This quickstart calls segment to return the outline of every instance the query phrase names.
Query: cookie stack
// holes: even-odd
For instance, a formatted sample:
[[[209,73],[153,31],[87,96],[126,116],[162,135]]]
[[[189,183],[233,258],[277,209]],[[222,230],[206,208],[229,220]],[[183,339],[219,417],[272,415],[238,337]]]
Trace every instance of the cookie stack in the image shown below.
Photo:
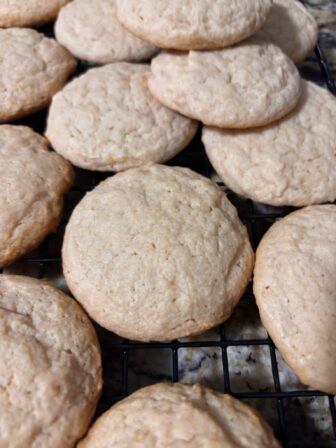
[[[115,172],[81,200],[67,224],[62,251],[63,269],[66,282],[79,304],[47,283],[25,277],[0,275],[0,408],[0,447],[72,447],[86,433],[102,388],[102,368],[98,340],[86,313],[98,324],[124,338],[140,341],[168,341],[201,333],[228,319],[251,279],[255,260],[247,231],[230,201],[216,184],[189,169],[161,165],[183,150],[196,136],[199,122],[203,123],[202,140],[213,167],[229,189],[255,201],[274,206],[311,206],[292,214],[271,228],[257,250],[254,289],[263,322],[287,361],[305,384],[335,393],[336,341],[330,336],[335,325],[336,205],[316,205],[336,200],[336,101],[325,89],[301,79],[295,64],[304,60],[317,43],[318,31],[315,21],[298,1],[292,0],[170,0],[28,1],[10,0],[0,5],[0,206],[0,270],[38,246],[61,222],[64,195],[75,181],[72,165],[89,170]],[[103,415],[80,443],[79,447],[184,446],[278,447],[272,431],[256,412],[232,398],[197,386],[160,384],[137,392]],[[44,138],[27,127],[7,124],[50,105]],[[30,28],[54,20],[56,40]],[[67,83],[77,66],[76,58],[86,62],[87,71]]]

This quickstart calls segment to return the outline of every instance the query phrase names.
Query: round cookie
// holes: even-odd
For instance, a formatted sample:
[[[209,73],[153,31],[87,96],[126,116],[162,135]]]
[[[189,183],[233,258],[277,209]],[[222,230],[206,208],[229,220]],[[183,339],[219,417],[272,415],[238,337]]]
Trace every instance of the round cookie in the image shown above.
[[[262,240],[257,251],[256,264],[254,275],[254,290],[262,321],[286,361],[298,376],[302,383],[331,394],[336,394],[336,338],[335,334],[336,320],[336,205],[323,205],[308,207],[293,213],[271,227]]]
[[[41,25],[50,22],[55,19],[61,7],[71,0],[1,0],[0,5],[0,28],[17,27],[29,27]]]
[[[275,437],[272,430],[257,411],[229,395],[222,394],[211,390],[200,385],[193,385],[160,383],[139,390],[115,405],[102,415],[95,423],[87,435],[79,444],[79,448],[96,448],[109,447],[128,448],[132,446],[142,446],[148,448],[163,447],[161,448],[175,447],[244,448],[256,447],[261,448],[281,448]]]
[[[126,338],[143,341],[165,341],[203,332],[227,319],[240,298],[251,276],[254,258],[246,230],[238,218],[237,212],[220,189],[209,180],[188,169],[155,165],[148,165],[120,173],[104,181],[81,201],[74,211],[67,226],[62,252],[64,273],[67,283],[74,295],[94,320],[104,327]]]
[[[145,65],[125,63],[116,63],[92,69],[70,83],[54,97],[49,113],[46,135],[53,145],[54,149],[77,166],[88,169],[104,171],[118,171],[141,165],[147,162],[165,162],[186,147],[196,133],[197,126],[195,122],[180,115],[163,106],[151,96],[147,86],[149,67]]]
[[[167,106],[185,115],[199,120],[208,125],[224,128],[246,128],[260,126],[270,123],[286,115],[296,106],[300,96],[300,76],[293,62],[277,47],[251,38],[248,42],[218,51],[211,51],[183,53],[176,53],[170,52],[162,53],[152,60],[151,68],[152,74],[149,80],[149,87],[154,97]]]
[[[60,45],[53,39],[48,38],[34,30],[30,29],[11,28],[9,29],[0,29],[0,122],[7,122],[27,115],[43,108],[48,105],[54,93],[61,89],[69,76],[76,68],[75,59]]]
[[[292,205],[301,206],[332,201],[336,200],[336,100],[328,91],[310,82],[302,81],[302,95],[298,107],[289,115],[277,123],[260,129],[241,131],[222,130],[213,128],[204,128],[202,138],[208,156],[213,166],[226,185],[235,192],[258,202],[276,206]]]
[[[0,429],[0,446],[13,448],[34,447],[73,448],[78,439],[85,434],[95,410],[102,386],[101,356],[98,341],[93,327],[88,318],[75,301],[46,282],[27,277],[0,275]]]
[[[55,32],[57,40],[79,59],[83,59],[94,63],[103,64],[118,61],[139,61],[148,60],[158,52],[158,48],[128,32],[118,21],[116,15],[116,0],[97,0],[93,3],[92,0],[74,0],[61,10],[55,25]]]
[[[140,2],[136,0],[118,0],[117,16],[120,21],[130,32],[163,48],[185,50],[197,50],[221,48],[234,44],[249,37],[259,30],[265,22],[271,7],[271,0],[201,0],[197,1],[163,0],[144,0]]]
[[[263,39],[267,42],[271,42],[279,47],[296,63],[302,62],[313,50],[318,40],[318,26],[314,18],[302,4],[296,0],[273,0],[273,4],[269,15],[265,24],[262,29],[258,32],[257,36]]]
[[[73,171],[70,164],[57,154],[48,151],[48,144],[46,139],[26,127],[18,126],[0,125],[0,269],[11,263],[39,245],[48,234],[56,229],[60,221],[63,209],[63,195],[70,187],[73,181]]]

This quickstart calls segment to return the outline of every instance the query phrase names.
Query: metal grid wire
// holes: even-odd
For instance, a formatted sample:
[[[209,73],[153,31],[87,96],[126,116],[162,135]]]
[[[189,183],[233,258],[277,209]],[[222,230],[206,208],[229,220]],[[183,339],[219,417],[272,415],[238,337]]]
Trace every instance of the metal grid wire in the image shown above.
[[[175,341],[168,343],[138,343],[120,339],[95,324],[102,348],[104,375],[104,388],[97,412],[98,416],[116,402],[130,393],[129,370],[129,356],[133,351],[142,350],[153,353],[158,349],[163,349],[171,353],[171,370],[163,378],[176,382],[180,380],[179,363],[179,353],[180,349],[213,348],[220,350],[223,374],[222,383],[218,388],[242,400],[273,400],[276,404],[277,421],[276,434],[282,442],[284,447],[301,446],[308,446],[297,440],[292,439],[285,407],[285,400],[305,398],[327,397],[334,434],[336,438],[336,411],[334,398],[318,391],[306,390],[283,391],[280,383],[277,353],[274,345],[269,337],[261,339],[245,339],[231,340],[226,335],[225,323],[218,330],[219,339],[209,340]],[[231,385],[232,374],[230,370],[228,351],[229,347],[253,347],[265,347],[269,352],[273,381],[274,391],[261,391],[235,392]],[[25,265],[34,265],[37,269],[35,276],[43,279],[51,266],[60,268],[61,262],[60,254],[62,237],[66,223],[71,211],[67,209],[68,203],[77,203],[86,192],[93,188],[108,175],[99,173],[76,170],[77,178],[74,186],[66,198],[66,208],[65,217],[56,235],[49,236],[40,247],[36,254],[26,257],[17,263],[21,268]],[[240,198],[232,192],[226,190],[230,199],[238,209],[240,217],[247,226],[254,248],[256,248],[263,234],[276,220],[280,219],[294,209],[288,208],[279,210],[271,207],[262,208],[251,201]],[[172,160],[169,164],[174,165],[186,166],[208,177],[212,176],[212,170],[201,143],[200,131],[188,148]],[[336,88],[320,46],[315,49],[315,58],[320,67],[321,79],[328,87],[330,91],[336,95]],[[19,122],[30,126],[38,132],[43,133],[46,119],[46,111],[42,111]],[[250,285],[242,300],[254,301]],[[87,65],[81,64],[77,74],[85,70]],[[50,28],[42,30],[51,36]],[[217,182],[220,187],[226,189],[221,182]],[[323,446],[313,442],[310,446]]]

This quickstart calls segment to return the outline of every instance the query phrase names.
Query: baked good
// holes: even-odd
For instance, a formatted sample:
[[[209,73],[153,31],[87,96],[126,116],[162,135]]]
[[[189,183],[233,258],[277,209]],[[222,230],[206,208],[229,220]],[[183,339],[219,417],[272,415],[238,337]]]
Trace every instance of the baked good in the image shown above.
[[[262,321],[284,358],[303,383],[317,389],[330,393],[336,394],[336,338],[335,334],[336,322],[336,205],[322,205],[308,207],[293,213],[271,227],[258,246],[254,276],[254,291]]]
[[[74,55],[78,58],[99,64],[104,64],[119,61],[141,61],[149,59],[158,52],[158,48],[151,44],[143,40],[136,37],[125,29],[119,22],[116,17],[116,0],[75,0],[61,9],[55,24],[55,32],[57,40],[69,50]]]
[[[208,156],[213,166],[226,185],[235,192],[259,202],[276,206],[292,205],[301,206],[336,200],[336,100],[328,91],[310,82],[302,81],[302,94],[299,105],[292,113],[276,123],[260,129],[239,131],[204,128],[202,138]]]
[[[74,176],[70,163],[57,154],[49,152],[47,141],[27,127],[20,126],[0,125],[0,269],[16,260],[39,245],[48,234],[56,229],[60,221],[63,209],[63,195],[70,188]]]
[[[136,0],[118,0],[117,16],[120,21],[130,32],[163,48],[184,50],[197,49],[210,49],[226,47],[249,37],[257,31],[265,22],[271,6],[271,0],[200,0],[196,2],[175,0],[144,0],[140,2]]]
[[[183,53],[169,52],[161,53],[152,60],[151,67],[152,74],[149,80],[149,87],[154,97],[167,106],[185,115],[199,120],[208,125],[226,128],[247,128],[265,125],[283,117],[295,107],[300,97],[300,76],[293,62],[276,46],[254,39],[224,50]]]
[[[31,27],[41,25],[49,22],[55,19],[61,7],[71,0],[1,0],[0,5],[0,28],[15,27]]]
[[[75,70],[76,64],[75,60],[68,52],[53,39],[48,38],[32,29],[12,28],[8,29],[0,29],[0,122],[7,122],[30,114],[47,106],[53,94],[62,88],[70,74]]]
[[[32,447],[74,448],[76,442],[87,430],[98,400],[102,385],[101,360],[99,345],[94,329],[88,318],[75,301],[46,282],[23,276],[0,275],[0,429],[0,446],[13,448]]]
[[[79,444],[79,448],[95,448],[110,447],[127,448],[135,446],[150,448],[159,447],[163,448],[174,447],[248,448],[252,447],[265,448],[280,448],[279,444],[275,438],[272,430],[257,411],[229,395],[215,392],[200,385],[192,385],[160,383],[139,390],[115,405],[98,419],[90,430],[88,434]]]
[[[54,97],[50,108],[46,133],[55,150],[71,161],[74,165],[88,169],[104,171],[118,171],[150,162],[163,162],[171,158],[188,144],[195,134],[197,129],[196,123],[166,108],[153,98],[148,89],[147,82],[149,67],[145,65],[125,63],[116,63],[92,69],[70,83]]]
[[[296,0],[273,0],[272,8],[262,29],[258,32],[257,36],[263,39],[267,42],[271,42],[279,47],[296,63],[302,62],[313,50],[318,40],[319,29],[315,19],[302,4],[302,3]]]
[[[218,187],[209,180],[188,169],[158,165],[148,165],[120,173],[104,181],[84,198],[74,210],[66,229],[62,252],[64,274],[69,288],[91,317],[104,327],[126,338],[142,341],[165,341],[193,334],[201,333],[227,319],[240,298],[250,278],[254,259],[246,229],[239,220],[236,210]]]

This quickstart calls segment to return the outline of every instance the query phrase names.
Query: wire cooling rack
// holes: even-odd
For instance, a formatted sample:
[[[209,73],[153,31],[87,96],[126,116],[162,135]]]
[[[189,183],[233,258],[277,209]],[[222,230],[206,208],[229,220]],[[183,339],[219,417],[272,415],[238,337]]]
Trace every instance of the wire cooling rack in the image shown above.
[[[281,367],[283,362],[273,343],[266,333],[256,333],[252,330],[244,333],[243,328],[245,324],[238,320],[234,321],[235,335],[230,332],[230,320],[205,336],[166,343],[138,343],[122,339],[96,325],[103,355],[104,387],[97,411],[98,416],[116,402],[141,386],[160,381],[198,381],[234,396],[255,406],[271,424],[284,447],[336,447],[336,411],[334,397],[302,386],[297,380],[289,391]],[[61,267],[61,246],[64,228],[73,208],[84,195],[110,174],[77,170],[75,185],[66,197],[64,218],[56,234],[49,236],[38,249],[13,265],[8,271],[48,279],[62,286]],[[188,167],[216,181],[239,211],[240,217],[248,229],[254,249],[265,232],[274,222],[294,209],[290,208],[278,209],[257,204],[239,197],[226,189],[214,174],[204,151],[199,132],[188,148],[172,160],[169,164]],[[335,84],[322,51],[319,45],[305,75],[317,82],[323,83],[336,95]],[[47,111],[43,111],[20,121],[40,133],[44,132]],[[251,310],[255,305],[251,284],[242,298],[240,307],[249,311],[242,320],[251,317]],[[262,371],[266,363],[270,369],[270,377],[264,385]],[[87,66],[81,62],[77,74],[86,70]],[[51,27],[43,30],[51,36]],[[254,308],[255,320],[259,320]],[[262,351],[263,357],[256,359]],[[252,365],[252,371],[247,370]]]

